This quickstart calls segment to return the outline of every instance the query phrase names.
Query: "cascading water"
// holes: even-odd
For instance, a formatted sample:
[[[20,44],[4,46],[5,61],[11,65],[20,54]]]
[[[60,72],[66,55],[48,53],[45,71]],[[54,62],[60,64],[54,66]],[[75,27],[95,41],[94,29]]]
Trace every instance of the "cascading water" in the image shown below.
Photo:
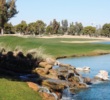
[[[70,71],[68,70],[66,78],[67,83],[67,87],[63,92],[62,99],[60,100],[73,100],[71,95],[73,94],[70,92],[70,89],[69,84],[68,77],[70,73]]]
[[[45,92],[54,96],[55,98],[55,100],[58,100],[58,96],[54,93],[49,91],[50,90],[46,87],[40,87],[39,90],[39,92]]]

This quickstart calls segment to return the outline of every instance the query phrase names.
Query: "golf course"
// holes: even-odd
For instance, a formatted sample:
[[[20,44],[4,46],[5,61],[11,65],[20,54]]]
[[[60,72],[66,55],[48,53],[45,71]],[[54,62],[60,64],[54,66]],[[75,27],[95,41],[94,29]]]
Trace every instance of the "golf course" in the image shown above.
[[[41,48],[44,50],[43,54],[46,54],[50,56],[50,55],[55,58],[66,57],[70,57],[87,56],[91,56],[103,54],[107,54],[110,53],[110,44],[102,44],[98,42],[102,41],[101,42],[105,41],[100,39],[80,38],[48,38],[30,37],[26,37],[28,38],[21,36],[23,37],[13,36],[0,36],[0,49],[4,49],[3,48],[7,51],[12,51],[17,47],[25,53],[29,50],[37,48]],[[24,82],[23,82],[16,80],[10,79],[10,77],[1,76],[0,81],[0,100],[14,100],[15,97],[16,99],[17,100],[32,100],[33,98],[37,100],[41,100],[43,99],[39,96],[40,95],[28,87],[28,85]],[[80,41],[80,44],[79,42],[77,43],[75,42],[74,44],[74,41]],[[68,41],[66,42],[60,42],[62,41]],[[95,43],[93,41],[99,41]],[[92,42],[87,42],[87,41],[91,41]],[[68,43],[68,42],[72,42],[73,43]],[[86,42],[86,43],[84,42],[85,40]]]

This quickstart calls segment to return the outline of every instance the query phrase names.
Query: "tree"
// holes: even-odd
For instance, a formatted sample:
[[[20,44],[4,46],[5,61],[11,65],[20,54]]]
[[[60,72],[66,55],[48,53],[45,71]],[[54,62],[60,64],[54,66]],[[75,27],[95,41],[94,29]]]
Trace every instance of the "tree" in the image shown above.
[[[4,33],[7,34],[14,34],[15,32],[13,25],[10,23],[6,23],[4,26]]]
[[[56,34],[58,33],[58,28],[59,30],[60,25],[56,20],[55,18],[53,21],[52,28],[53,28],[53,32],[51,33]]]
[[[26,34],[27,29],[27,25],[26,21],[21,21],[21,23],[15,26],[16,30],[16,32],[19,32],[21,34]]]
[[[110,24],[106,24],[108,23],[104,24],[102,28],[102,33],[101,31],[102,35],[103,36],[110,37]]]
[[[36,31],[35,24],[35,22],[31,22],[33,23],[29,23],[27,28],[28,34],[30,34],[35,35]]]
[[[51,33],[52,35],[52,26],[50,25],[49,24],[46,28],[46,33],[50,35]]]
[[[83,27],[82,23],[80,23],[76,22],[75,25],[75,27],[76,35],[80,35],[83,29]]]
[[[66,20],[62,20],[62,29],[64,33],[66,33],[68,29],[68,21]]]
[[[61,26],[60,26],[58,30],[58,34],[60,35],[64,35],[64,32]]]
[[[10,19],[10,18],[14,17],[14,15],[18,13],[16,9],[15,0],[0,0],[0,24],[1,34],[3,34],[3,31],[5,23],[7,23]]]
[[[96,32],[95,36],[97,37],[102,35],[101,31],[102,33],[102,29],[100,25],[98,25],[100,26],[96,25]]]
[[[70,23],[70,27],[68,29],[68,33],[71,35],[75,35],[76,29],[74,23],[72,23],[74,22]]]
[[[36,22],[29,23],[27,29],[28,33],[34,35],[40,35],[44,33],[45,32],[45,28],[46,24],[41,20],[37,20]]]
[[[95,34],[96,30],[96,28],[91,26],[86,26],[88,27],[84,27],[83,32],[84,36],[85,35],[93,36]]]
[[[45,32],[45,28],[46,24],[41,20],[37,20],[39,21],[36,21],[35,26],[37,36],[39,34],[40,35],[44,33]]]

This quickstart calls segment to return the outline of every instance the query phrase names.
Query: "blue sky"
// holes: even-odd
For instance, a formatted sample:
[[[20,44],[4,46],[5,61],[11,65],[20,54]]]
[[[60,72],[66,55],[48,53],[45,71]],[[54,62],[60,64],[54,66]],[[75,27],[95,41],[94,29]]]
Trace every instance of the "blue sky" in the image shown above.
[[[54,19],[58,20],[56,21],[60,21],[66,19],[67,19],[69,23],[72,22],[83,22],[81,23],[85,26],[90,25],[94,25],[94,26],[98,25],[102,25],[106,23],[110,23],[110,0],[17,0],[16,3],[17,9],[19,12],[15,17],[10,20],[10,22],[14,25],[18,24],[23,20],[24,20],[28,23],[37,21],[38,20],[42,20],[47,24],[48,24]]]

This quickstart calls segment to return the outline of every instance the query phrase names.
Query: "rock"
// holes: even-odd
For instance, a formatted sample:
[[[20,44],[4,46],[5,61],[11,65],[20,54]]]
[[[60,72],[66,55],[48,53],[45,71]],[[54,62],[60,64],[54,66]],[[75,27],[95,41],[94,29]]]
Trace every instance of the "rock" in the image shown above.
[[[77,71],[75,67],[74,70],[73,70],[75,75],[81,76],[80,75]]]
[[[51,69],[52,67],[52,65],[51,65],[46,62],[41,62],[40,61],[39,66],[44,68],[47,69]]]
[[[83,79],[84,83],[88,84],[88,85],[92,84],[92,80],[88,77],[84,77]]]
[[[40,92],[40,94],[43,99],[44,100],[56,100],[54,96],[55,95],[53,95],[49,93],[44,92]]]
[[[68,82],[60,80],[57,80],[53,79],[55,80],[51,79],[46,79],[48,80],[43,80],[42,83],[42,85],[49,88],[49,90],[56,91],[61,91],[66,88],[68,84],[66,83]]]
[[[58,77],[60,80],[66,80],[66,79],[65,75],[61,74],[59,74]]]
[[[49,64],[45,66],[45,69],[52,69],[52,65],[49,65]]]
[[[66,73],[64,74],[68,73],[68,68],[66,67],[60,67],[56,69],[57,73],[61,74],[62,73]]]
[[[69,85],[70,89],[75,90],[77,90],[83,88],[87,88],[87,85],[84,83],[77,82],[73,81],[75,82],[69,82]]]
[[[73,76],[69,78],[68,81],[72,82],[76,82],[79,83],[80,81],[79,77],[77,76]]]
[[[56,96],[57,94],[58,100],[61,100],[62,96],[62,93],[58,92],[55,92]]]
[[[58,79],[58,76],[57,75],[53,75],[49,74],[44,76],[46,78],[54,79]]]
[[[108,76],[109,78],[108,73],[108,72],[104,70],[100,70],[99,73],[94,77],[97,79],[99,79],[103,81],[108,80]]]
[[[77,87],[80,89],[83,88],[87,88],[87,85],[83,83],[79,83],[78,85],[77,83]]]
[[[48,69],[40,68],[36,68],[33,72],[38,74],[42,76],[43,76],[49,73],[49,70]]]
[[[84,68],[76,67],[78,68],[74,68],[78,71],[90,71],[90,67],[82,67]]]
[[[28,86],[34,90],[34,91],[38,91],[39,90],[39,86],[35,83],[31,82],[27,82]]]
[[[60,64],[60,62],[56,60],[54,64],[54,66],[59,66]]]
[[[46,62],[51,65],[54,65],[56,61],[55,59],[51,58],[46,58]]]
[[[67,68],[71,66],[70,64],[64,64],[60,63],[59,66],[62,67],[67,67]]]
[[[50,75],[58,75],[57,71],[54,69],[50,69],[49,72]]]
[[[69,79],[71,77],[76,75],[77,77],[77,75],[80,76],[80,75],[73,67],[67,68],[69,67],[60,67],[56,69],[56,70],[58,74],[59,79],[63,80],[67,80],[67,77]],[[71,74],[71,75],[70,76],[70,74]]]
[[[40,61],[39,66],[45,68],[45,66],[49,63],[45,62],[41,62]]]
[[[73,73],[69,73],[68,75],[68,79],[75,76],[75,74]]]

